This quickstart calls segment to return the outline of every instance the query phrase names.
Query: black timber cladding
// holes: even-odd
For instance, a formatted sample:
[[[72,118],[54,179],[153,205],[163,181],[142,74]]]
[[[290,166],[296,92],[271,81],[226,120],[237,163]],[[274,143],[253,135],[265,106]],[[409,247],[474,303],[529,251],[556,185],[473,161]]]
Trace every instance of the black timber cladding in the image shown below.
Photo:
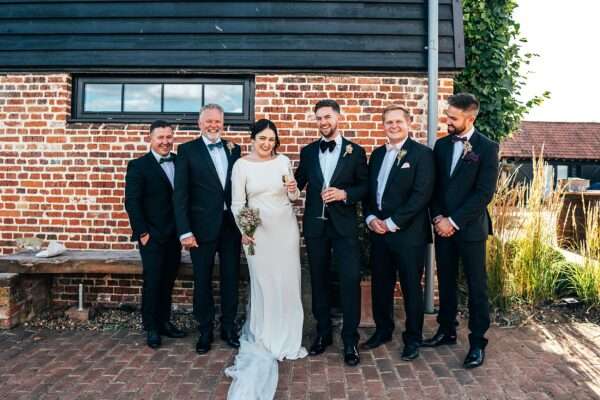
[[[265,1],[261,2],[239,1],[107,1],[103,0],[19,1],[0,0],[0,70],[9,71],[45,69],[49,70],[140,69],[296,70],[374,70],[389,71],[408,70],[425,71],[427,67],[427,0],[365,1],[344,0],[336,1]],[[439,0],[439,64],[441,70],[454,70],[464,67],[464,44],[460,0]]]

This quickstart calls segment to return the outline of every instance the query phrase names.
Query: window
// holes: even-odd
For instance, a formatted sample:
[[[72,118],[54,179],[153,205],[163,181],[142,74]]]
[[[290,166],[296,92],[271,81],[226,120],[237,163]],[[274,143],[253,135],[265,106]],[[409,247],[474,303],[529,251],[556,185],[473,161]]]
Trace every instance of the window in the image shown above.
[[[72,122],[150,122],[156,119],[163,119],[177,123],[196,123],[198,112],[203,105],[216,102],[225,109],[225,124],[242,125],[251,123],[253,118],[252,112],[254,95],[252,78],[246,77],[239,78],[173,77],[99,77],[82,76],[74,78]]]

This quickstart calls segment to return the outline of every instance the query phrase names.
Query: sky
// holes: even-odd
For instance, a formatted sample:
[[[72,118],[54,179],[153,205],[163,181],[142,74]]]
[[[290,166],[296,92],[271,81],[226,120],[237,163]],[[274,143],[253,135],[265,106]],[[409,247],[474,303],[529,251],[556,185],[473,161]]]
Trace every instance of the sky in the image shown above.
[[[551,98],[535,108],[526,116],[524,120],[536,121],[600,122],[600,22],[598,18],[600,14],[600,0],[519,0],[519,6],[515,11],[514,17],[521,25],[521,33],[529,42],[524,44],[526,50],[540,55],[526,68],[532,72],[528,76],[528,82],[522,93],[522,99],[526,100],[547,90],[551,92]]]

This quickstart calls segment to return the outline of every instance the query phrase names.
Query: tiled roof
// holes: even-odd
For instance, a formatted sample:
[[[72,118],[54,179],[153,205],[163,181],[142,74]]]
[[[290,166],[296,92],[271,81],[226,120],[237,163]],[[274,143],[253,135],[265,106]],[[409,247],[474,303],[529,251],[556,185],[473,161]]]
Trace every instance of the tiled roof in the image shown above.
[[[502,158],[531,158],[533,147],[538,155],[543,144],[544,147],[544,159],[561,159],[600,160],[600,123],[562,122],[533,122],[523,121],[519,130],[513,136],[502,141],[500,148]]]

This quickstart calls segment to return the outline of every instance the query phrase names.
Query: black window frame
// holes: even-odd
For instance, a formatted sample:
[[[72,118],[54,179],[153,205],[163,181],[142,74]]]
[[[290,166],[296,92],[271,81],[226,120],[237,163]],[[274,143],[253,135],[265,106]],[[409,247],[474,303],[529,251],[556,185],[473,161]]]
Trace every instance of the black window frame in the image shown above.
[[[129,75],[125,76],[103,75],[78,75],[72,77],[72,107],[70,123],[149,123],[158,119],[162,119],[174,124],[196,125],[199,111],[190,112],[84,112],[84,89],[85,85],[90,83],[111,84],[233,84],[243,86],[242,113],[225,113],[225,125],[248,126],[254,122],[254,99],[255,85],[253,76],[200,76],[196,75],[180,76],[149,76]],[[160,97],[163,102],[164,98]]]

